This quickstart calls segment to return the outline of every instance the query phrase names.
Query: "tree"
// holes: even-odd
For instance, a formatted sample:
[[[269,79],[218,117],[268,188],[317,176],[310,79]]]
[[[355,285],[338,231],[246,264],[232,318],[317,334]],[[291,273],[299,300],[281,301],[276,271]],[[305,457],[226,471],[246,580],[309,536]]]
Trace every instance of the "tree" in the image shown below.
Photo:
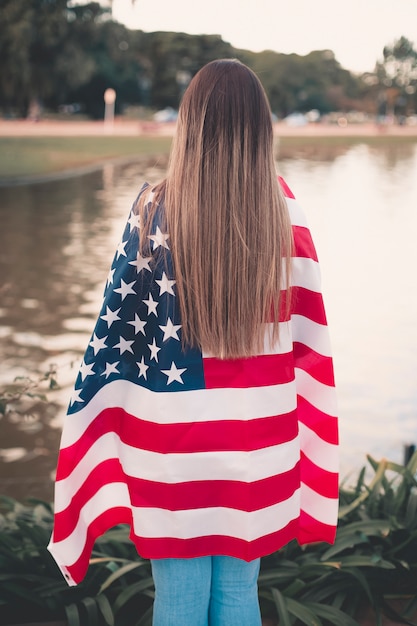
[[[20,114],[25,114],[31,103],[38,101],[55,105],[64,99],[67,91],[89,80],[94,68],[93,62],[85,53],[82,43],[77,35],[77,26],[84,28],[88,21],[99,19],[106,11],[96,2],[69,8],[66,0],[2,0],[0,30],[0,57],[2,61],[2,70],[0,74],[0,104],[6,107],[17,108]]]
[[[403,36],[392,44],[385,46],[383,50],[383,62],[377,65],[376,72],[384,86],[390,90],[391,98],[391,105],[396,113],[403,115],[411,110],[415,110],[416,104],[417,80],[417,52],[412,41]]]

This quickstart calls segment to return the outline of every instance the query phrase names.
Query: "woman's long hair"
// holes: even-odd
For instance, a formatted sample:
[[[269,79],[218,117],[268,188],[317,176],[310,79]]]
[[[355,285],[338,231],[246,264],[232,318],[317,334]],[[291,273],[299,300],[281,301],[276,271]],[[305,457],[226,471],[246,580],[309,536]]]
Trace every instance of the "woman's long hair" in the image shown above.
[[[163,200],[181,314],[183,346],[199,347],[205,352],[221,358],[247,357],[262,352],[265,338],[265,322],[272,322],[272,340],[277,341],[282,289],[288,289],[292,236],[287,207],[277,179],[273,155],[273,133],[270,107],[264,90],[258,78],[248,67],[236,60],[223,59],[206,64],[193,78],[184,94],[179,110],[176,134],[173,141],[166,180],[155,188],[154,204]],[[140,241],[144,242],[148,234],[145,227]]]

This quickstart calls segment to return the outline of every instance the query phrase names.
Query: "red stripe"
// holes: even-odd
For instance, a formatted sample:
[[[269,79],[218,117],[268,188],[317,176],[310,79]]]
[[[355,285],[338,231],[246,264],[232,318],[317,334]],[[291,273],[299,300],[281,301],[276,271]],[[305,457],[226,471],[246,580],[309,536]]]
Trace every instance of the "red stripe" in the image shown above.
[[[252,451],[290,441],[297,436],[297,414],[295,410],[286,414],[259,418],[246,421],[238,420],[221,420],[210,422],[198,422],[171,424],[158,424],[137,418],[116,407],[107,409],[100,413],[76,442],[60,451],[57,473],[57,480],[62,480],[68,477],[96,441],[106,433],[115,432],[126,445],[163,454],[174,453],[186,453],[216,451]]]
[[[76,562],[66,567],[71,576],[76,584],[80,583],[86,575],[93,547],[96,539],[102,535],[111,528],[120,524],[132,524],[132,519],[131,510],[124,507],[116,507],[109,509],[96,518],[89,526],[86,541],[83,547],[82,552]]]
[[[55,514],[54,542],[62,541],[74,531],[78,523],[80,511],[101,487],[114,482],[127,483],[132,506],[158,508],[173,511],[220,507],[250,512],[280,503],[290,498],[299,487],[300,481],[299,464],[287,472],[261,480],[248,483],[237,481],[196,481],[170,484],[133,478],[123,473],[117,460],[109,460],[96,467],[87,478],[66,509]]]
[[[249,561],[274,552],[278,550],[292,540],[297,538],[298,520],[294,519],[286,527],[274,533],[262,537],[252,542],[226,536],[210,536],[187,539],[179,539],[167,537],[161,538],[144,538],[136,536],[131,530],[130,538],[134,543],[138,552],[142,558],[191,558],[215,555],[225,555]],[[66,567],[76,584],[80,583],[85,576],[89,565],[89,560],[94,542],[94,537],[102,534],[113,526],[118,524],[113,521],[117,508],[97,518],[90,527],[89,537],[80,558],[72,565]],[[119,523],[130,523],[127,520]]]
[[[315,261],[318,261],[316,250],[309,229],[306,227],[292,225],[294,243],[293,254],[294,257],[310,258]]]
[[[336,445],[338,444],[338,422],[337,417],[326,414],[311,404],[304,398],[297,395],[298,417],[299,421],[312,430],[323,440],[331,444]]]
[[[295,199],[295,197],[284,179],[280,176],[278,176],[278,180],[283,191],[285,196],[286,197]]]
[[[303,316],[315,322],[323,325],[327,324],[326,316],[323,303],[323,299],[321,293],[312,291],[302,287],[292,287],[292,313]]]
[[[224,555],[242,559],[246,561],[250,561],[265,555],[270,554],[280,549],[290,541],[297,538],[298,520],[294,519],[284,528],[250,542],[234,537],[217,535],[182,539],[169,537],[159,538],[146,538],[130,535],[140,555],[145,558],[190,558],[217,555]]]
[[[210,481],[197,481],[173,484],[159,483],[128,478],[128,482],[133,506],[161,508],[173,511],[217,507],[226,507],[232,509],[249,512],[253,512],[284,501],[291,497],[300,484],[299,467],[297,463],[293,469],[281,474],[250,483],[218,480]]]
[[[130,536],[136,546],[138,553],[144,558],[190,558],[213,555],[225,555],[249,561],[275,552],[295,538],[300,545],[324,541],[333,543],[336,535],[336,528],[319,522],[302,511],[300,518],[293,520],[284,528],[250,542],[227,536],[210,536],[182,539],[168,537],[158,538],[144,538],[136,536],[132,530]],[[94,520],[90,526],[87,540],[80,556],[74,564],[66,566],[76,585],[82,581],[87,571],[91,554],[95,539],[114,526],[123,523],[131,523],[130,510],[122,508],[115,508],[107,511]]]
[[[310,516],[305,512],[301,510],[300,517],[300,525],[299,534],[297,538],[298,543],[302,545],[319,542],[334,543],[336,532],[336,526],[324,524]]]
[[[290,382],[294,379],[293,362],[292,352],[283,354],[270,354],[231,360],[232,359],[204,358],[203,361],[205,384],[207,389],[222,388],[238,388],[259,387],[282,384]]]
[[[326,471],[316,465],[301,452],[300,472],[301,470],[301,481],[314,491],[324,497],[331,498],[338,498],[338,474]]]
[[[71,534],[77,525],[80,515],[81,510],[88,501],[104,486],[111,483],[124,483],[127,479],[118,459],[108,459],[95,467],[85,480],[78,491],[72,497],[69,506],[62,511],[55,513],[55,520],[53,532],[53,539],[55,543],[61,541]]]
[[[304,344],[299,342],[294,342],[294,350],[295,366],[307,372],[316,380],[328,386],[334,386],[334,377],[332,359],[333,358],[324,356],[316,352]]]

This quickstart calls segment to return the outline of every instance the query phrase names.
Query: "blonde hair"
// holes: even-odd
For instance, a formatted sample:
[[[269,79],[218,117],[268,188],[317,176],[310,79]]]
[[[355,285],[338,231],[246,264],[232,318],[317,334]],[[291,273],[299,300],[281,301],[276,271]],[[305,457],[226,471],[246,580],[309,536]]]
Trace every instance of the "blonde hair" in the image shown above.
[[[223,59],[206,64],[193,78],[184,94],[179,111],[176,134],[173,141],[166,180],[155,187],[154,206],[163,200],[181,315],[183,345],[200,348],[211,355],[223,358],[247,357],[261,352],[264,344],[266,322],[273,322],[272,340],[278,340],[282,288],[288,290],[292,239],[291,226],[285,199],[278,183],[273,154],[273,133],[270,107],[264,90],[257,76],[245,65],[235,60]],[[140,238],[143,246],[148,234],[146,223]],[[148,213],[147,226],[153,218]]]

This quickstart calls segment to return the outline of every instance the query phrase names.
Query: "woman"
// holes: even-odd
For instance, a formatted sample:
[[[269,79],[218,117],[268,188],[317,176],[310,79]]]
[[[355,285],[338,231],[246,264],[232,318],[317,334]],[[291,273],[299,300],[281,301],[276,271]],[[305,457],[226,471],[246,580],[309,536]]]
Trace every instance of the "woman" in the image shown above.
[[[236,60],[217,60],[203,67],[192,80],[182,100],[166,181],[152,188],[145,184],[134,206],[109,274],[103,306],[79,372],[64,429],[57,473],[54,534],[49,547],[70,585],[83,579],[95,539],[113,525],[127,522],[139,554],[150,559],[155,583],[154,626],[257,626],[261,621],[256,589],[260,558],[277,550],[294,538],[301,544],[334,540],[337,515],[337,427],[332,363],[315,250],[302,213],[285,183],[277,179],[274,165],[271,114],[265,93],[255,73]]]

